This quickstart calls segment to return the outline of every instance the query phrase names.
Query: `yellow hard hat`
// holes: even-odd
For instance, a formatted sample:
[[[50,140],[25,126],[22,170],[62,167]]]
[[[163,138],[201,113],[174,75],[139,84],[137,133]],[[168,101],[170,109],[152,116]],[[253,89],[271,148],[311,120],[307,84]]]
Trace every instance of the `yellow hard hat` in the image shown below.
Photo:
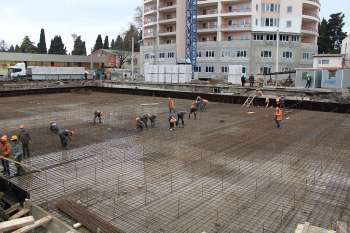
[[[17,141],[18,139],[19,138],[15,135],[13,135],[10,140],[13,141]]]

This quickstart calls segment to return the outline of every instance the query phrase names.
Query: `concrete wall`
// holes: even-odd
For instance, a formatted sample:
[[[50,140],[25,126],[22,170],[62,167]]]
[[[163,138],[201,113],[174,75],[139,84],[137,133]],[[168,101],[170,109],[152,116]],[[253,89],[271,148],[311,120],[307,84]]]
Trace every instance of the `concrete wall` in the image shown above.
[[[342,56],[336,57],[331,56],[327,57],[322,56],[320,57],[314,57],[313,62],[313,68],[342,68],[343,66],[343,62],[344,60]],[[328,61],[329,64],[322,64],[323,62],[321,61]]]

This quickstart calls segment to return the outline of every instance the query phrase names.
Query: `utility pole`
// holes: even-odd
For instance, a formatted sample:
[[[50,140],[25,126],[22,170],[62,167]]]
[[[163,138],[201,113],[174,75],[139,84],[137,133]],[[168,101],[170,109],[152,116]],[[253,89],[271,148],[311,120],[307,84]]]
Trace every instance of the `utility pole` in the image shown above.
[[[276,39],[277,43],[276,41],[277,46],[276,53],[276,72],[275,70],[276,74],[276,83],[275,85],[277,88],[278,84],[278,80],[279,64],[279,44],[280,36],[279,29],[277,29],[277,39],[276,37],[277,41]]]
[[[134,40],[135,40],[133,36],[132,39],[132,50],[131,61],[132,65],[131,63],[132,69],[132,79],[134,82],[134,46],[135,48],[134,44],[135,44]]]

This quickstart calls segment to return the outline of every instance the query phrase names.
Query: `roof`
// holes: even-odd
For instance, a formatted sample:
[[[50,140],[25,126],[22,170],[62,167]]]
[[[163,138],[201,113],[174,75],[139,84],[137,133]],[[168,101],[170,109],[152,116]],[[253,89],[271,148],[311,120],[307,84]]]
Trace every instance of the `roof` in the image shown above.
[[[70,62],[75,63],[79,62],[84,63],[88,63],[92,62],[90,56],[65,55],[45,54],[23,53],[18,53],[0,52],[0,61],[16,61],[20,62],[24,61],[29,62]],[[97,57],[99,58],[94,57],[93,62],[96,63],[104,63],[106,62],[104,57]]]
[[[98,50],[92,53],[94,53],[98,51],[104,51],[108,53],[110,53],[114,55],[124,54],[129,53],[131,53],[131,51],[118,50],[106,49],[100,49]],[[135,52],[133,53],[137,54],[140,52]]]
[[[313,57],[345,57],[345,54],[316,54],[318,55],[314,55]]]

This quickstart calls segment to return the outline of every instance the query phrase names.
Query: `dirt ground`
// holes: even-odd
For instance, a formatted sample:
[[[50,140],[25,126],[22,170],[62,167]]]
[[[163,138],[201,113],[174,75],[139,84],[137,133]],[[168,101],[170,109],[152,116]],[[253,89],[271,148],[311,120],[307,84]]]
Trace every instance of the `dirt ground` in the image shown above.
[[[10,179],[30,192],[33,201],[70,223],[70,219],[58,212],[54,206],[56,200],[62,198],[78,199],[91,210],[125,232],[251,232],[292,232],[298,223],[308,222],[319,227],[334,228],[337,221],[350,222],[350,206],[349,202],[350,172],[350,115],[294,110],[286,110],[286,117],[280,130],[276,128],[273,119],[273,109],[257,108],[246,109],[238,105],[211,103],[206,111],[198,113],[198,119],[185,119],[185,127],[169,132],[167,120],[168,116],[167,99],[150,97],[89,92],[0,98],[0,133],[14,134],[19,124],[25,124],[31,132],[32,138],[31,148],[33,157],[25,162],[47,172]],[[75,133],[68,151],[62,153],[58,136],[48,131],[49,121],[54,121]],[[156,128],[139,132],[135,130],[135,117],[147,113],[154,113],[158,115]],[[107,113],[103,124],[92,124],[93,112],[98,109]],[[188,111],[192,101],[186,100],[176,100],[176,109]]]

